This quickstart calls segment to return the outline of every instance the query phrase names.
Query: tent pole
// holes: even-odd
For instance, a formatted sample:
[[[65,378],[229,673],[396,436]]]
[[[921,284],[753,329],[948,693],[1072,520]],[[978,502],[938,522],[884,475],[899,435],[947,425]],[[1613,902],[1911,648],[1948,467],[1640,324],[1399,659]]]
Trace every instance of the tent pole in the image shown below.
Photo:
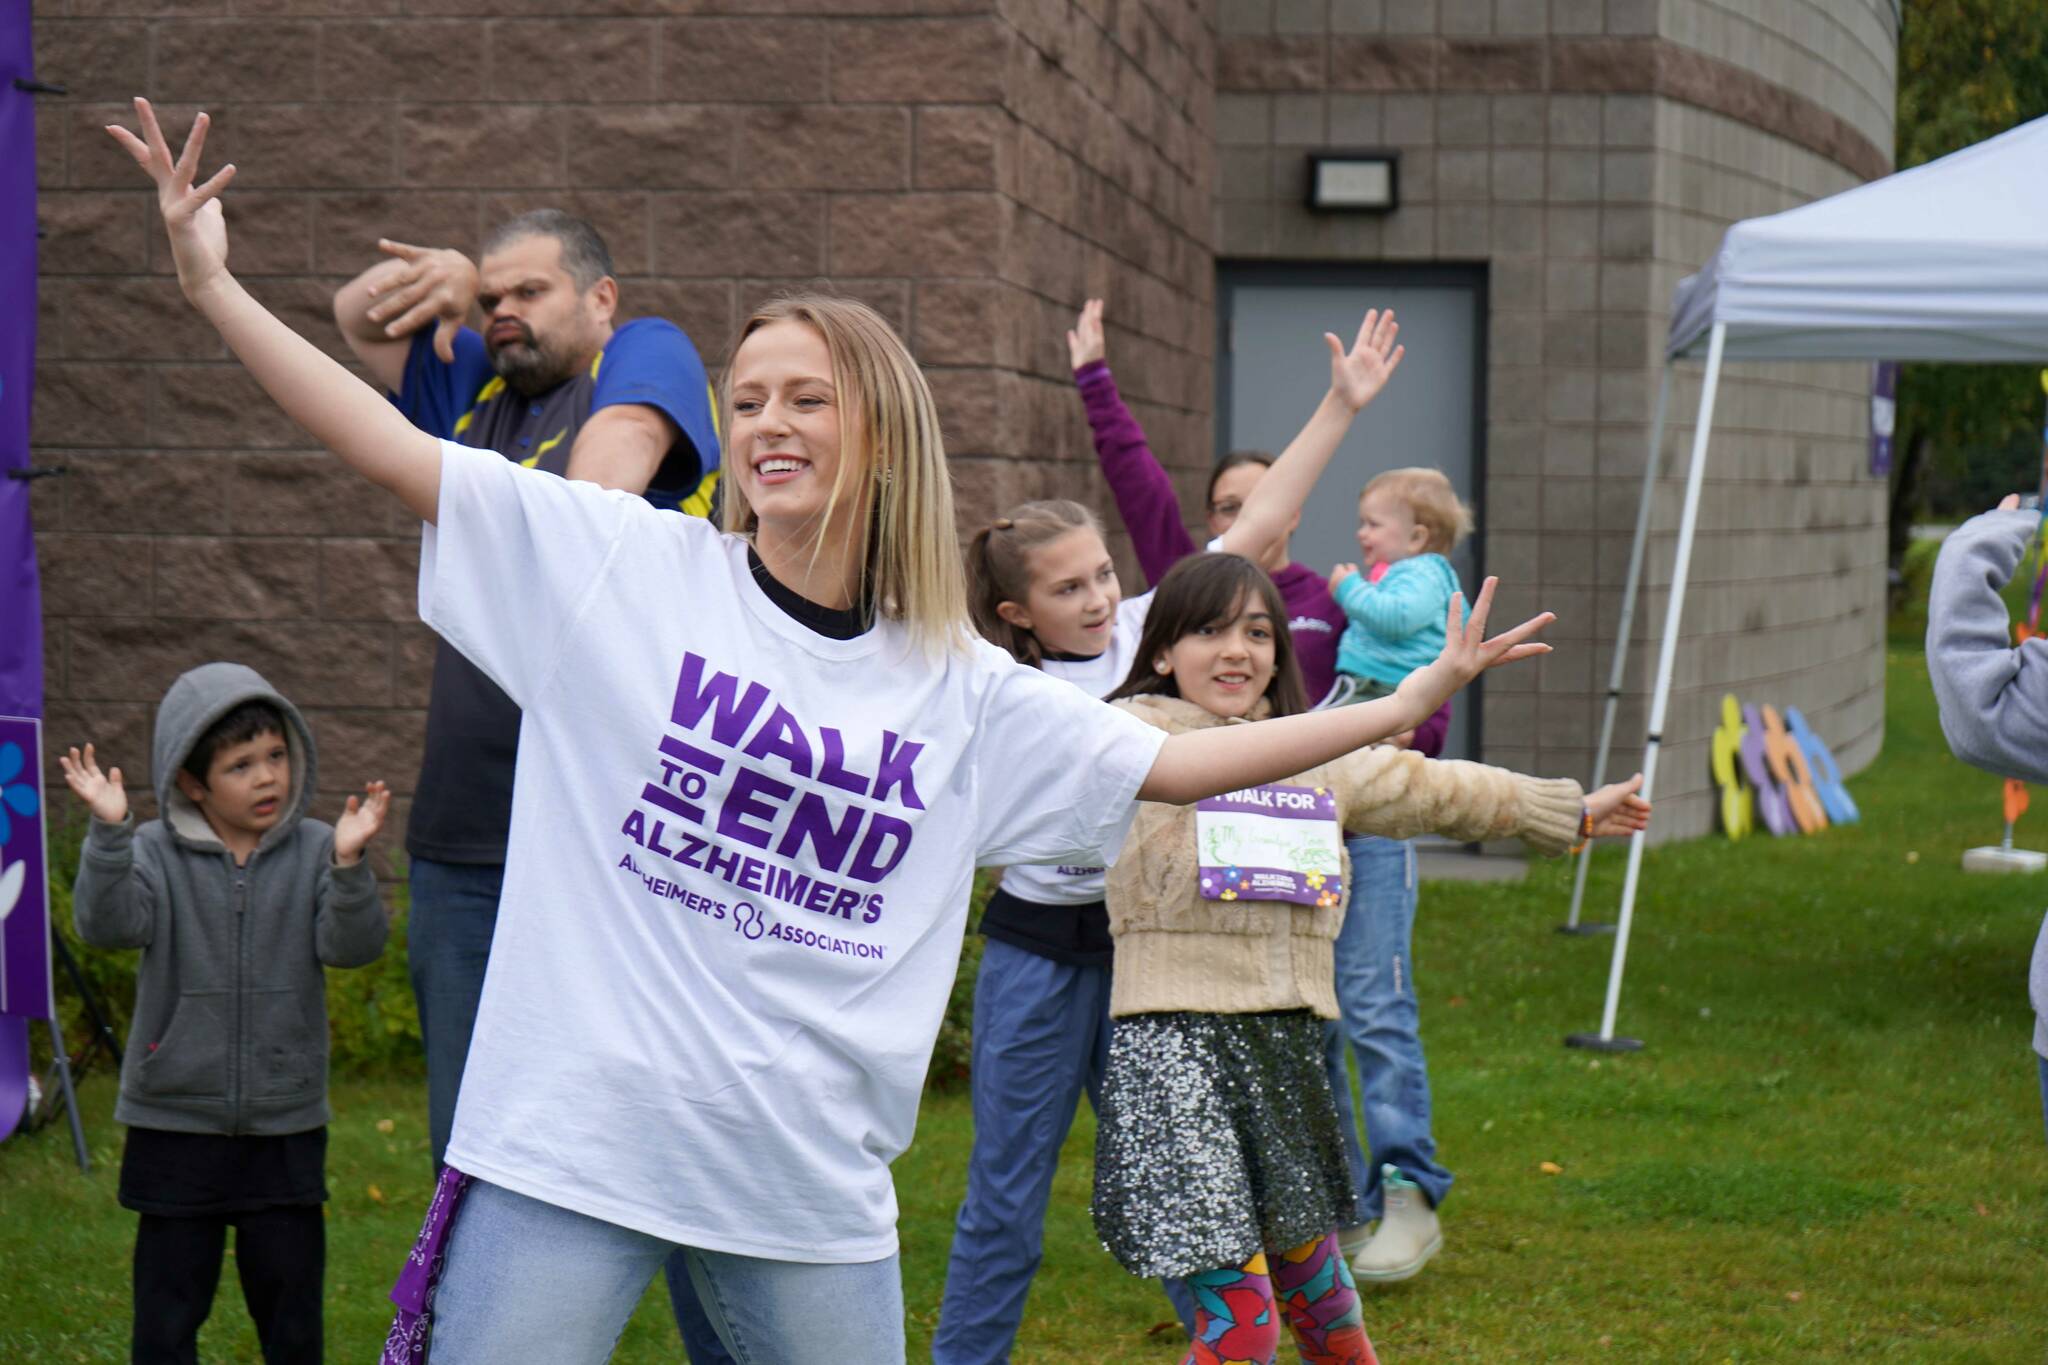
[[[1604,784],[1622,687],[1656,481],[1660,471],[1662,440],[1666,421],[1672,373],[1667,358],[1660,379],[1618,627],[1614,647],[1597,753],[1589,790]],[[1568,919],[1558,932],[1581,934],[1612,932],[1613,924],[1581,924],[1580,917],[1592,851],[1590,842],[1579,852]]]
[[[1725,342],[1725,324],[1717,322],[1711,332],[1669,595],[1661,641],[1643,764],[1643,798],[1652,798],[1676,655],[1716,396]],[[1615,1037],[1614,1030],[1647,831],[1637,831],[1631,839],[1617,931],[1600,1031],[1597,1035],[1575,1034],[1566,1038],[1567,1045],[1606,1051],[1636,1050],[1642,1046],[1641,1040]]]

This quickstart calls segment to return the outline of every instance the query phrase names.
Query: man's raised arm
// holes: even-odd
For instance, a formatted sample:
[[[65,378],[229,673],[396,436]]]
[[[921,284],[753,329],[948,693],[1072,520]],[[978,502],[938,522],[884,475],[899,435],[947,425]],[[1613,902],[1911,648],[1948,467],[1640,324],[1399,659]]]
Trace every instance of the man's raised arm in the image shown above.
[[[401,388],[414,332],[433,324],[435,352],[445,364],[454,362],[454,338],[475,308],[479,282],[477,267],[462,252],[446,248],[426,248],[382,238],[377,247],[389,257],[369,267],[336,292],[333,308],[335,321],[349,347],[379,381],[394,394]]]

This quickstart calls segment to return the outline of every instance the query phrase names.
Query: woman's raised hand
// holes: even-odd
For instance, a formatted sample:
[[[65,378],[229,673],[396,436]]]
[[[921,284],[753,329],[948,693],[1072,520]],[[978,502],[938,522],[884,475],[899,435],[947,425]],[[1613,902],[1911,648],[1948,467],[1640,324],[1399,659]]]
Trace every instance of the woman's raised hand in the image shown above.
[[[1072,369],[1077,370],[1087,364],[1103,360],[1107,354],[1102,320],[1104,304],[1101,298],[1090,298],[1085,302],[1074,327],[1067,334]]]
[[[1399,329],[1392,309],[1384,311],[1370,310],[1364,318],[1353,346],[1348,352],[1335,334],[1325,333],[1324,338],[1331,352],[1331,391],[1355,413],[1371,402],[1397,368],[1406,350],[1395,344]]]
[[[171,244],[181,286],[188,298],[226,274],[227,235],[219,196],[234,178],[235,166],[225,165],[203,184],[193,185],[210,120],[204,112],[198,115],[181,152],[174,162],[149,101],[138,96],[134,102],[142,133],[141,137],[118,125],[107,125],[107,131],[157,184],[160,208]]]

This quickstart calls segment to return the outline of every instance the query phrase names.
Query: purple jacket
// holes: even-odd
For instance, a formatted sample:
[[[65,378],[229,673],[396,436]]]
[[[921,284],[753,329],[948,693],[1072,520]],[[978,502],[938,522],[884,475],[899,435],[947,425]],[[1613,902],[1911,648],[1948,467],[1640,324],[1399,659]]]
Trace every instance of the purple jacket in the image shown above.
[[[1148,582],[1155,585],[1174,563],[1200,549],[1187,531],[1172,481],[1151,450],[1140,425],[1123,402],[1106,362],[1096,361],[1075,371],[1101,467]],[[1306,691],[1313,702],[1329,692],[1335,680],[1338,643],[1347,621],[1328,591],[1326,575],[1292,561],[1271,575],[1289,613],[1289,624]],[[1441,753],[1450,715],[1448,703],[1416,730],[1412,747],[1432,758]]]

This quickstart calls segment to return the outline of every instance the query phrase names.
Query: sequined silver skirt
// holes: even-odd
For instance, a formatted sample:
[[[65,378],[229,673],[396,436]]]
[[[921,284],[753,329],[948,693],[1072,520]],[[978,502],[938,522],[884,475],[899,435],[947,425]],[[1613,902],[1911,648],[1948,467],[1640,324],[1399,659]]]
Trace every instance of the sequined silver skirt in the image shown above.
[[[1142,1276],[1182,1276],[1243,1263],[1259,1252],[1283,1252],[1355,1220],[1356,1196],[1323,1063],[1323,1022],[1306,1010],[1255,1014],[1165,1013],[1116,1018],[1098,1113],[1093,1215],[1099,1239],[1125,1269]]]

